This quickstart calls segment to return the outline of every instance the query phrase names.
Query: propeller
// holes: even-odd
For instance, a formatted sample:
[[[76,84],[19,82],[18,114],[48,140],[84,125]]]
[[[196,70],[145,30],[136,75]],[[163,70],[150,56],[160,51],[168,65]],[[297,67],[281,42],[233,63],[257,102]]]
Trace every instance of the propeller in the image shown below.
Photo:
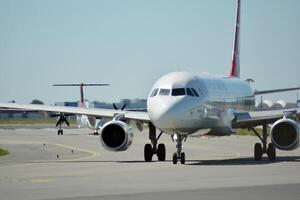
[[[113,107],[115,110],[119,110],[118,106],[114,103],[113,102]],[[123,104],[123,105],[120,110],[122,111],[126,108],[127,104]]]
[[[113,108],[116,110],[118,110],[118,108],[114,102],[113,104]]]

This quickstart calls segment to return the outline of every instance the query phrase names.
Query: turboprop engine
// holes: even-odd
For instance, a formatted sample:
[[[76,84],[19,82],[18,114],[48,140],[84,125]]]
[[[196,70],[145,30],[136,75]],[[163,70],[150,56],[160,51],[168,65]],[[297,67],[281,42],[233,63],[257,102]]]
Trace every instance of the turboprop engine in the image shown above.
[[[119,120],[113,120],[108,122],[102,127],[100,135],[100,140],[103,145],[107,150],[114,151],[124,151],[128,149],[132,143],[133,137],[133,130],[131,126],[124,122]]]
[[[271,139],[276,148],[283,150],[292,150],[296,149],[299,145],[299,124],[295,121],[291,119],[284,118],[279,120],[274,123],[271,129]]]

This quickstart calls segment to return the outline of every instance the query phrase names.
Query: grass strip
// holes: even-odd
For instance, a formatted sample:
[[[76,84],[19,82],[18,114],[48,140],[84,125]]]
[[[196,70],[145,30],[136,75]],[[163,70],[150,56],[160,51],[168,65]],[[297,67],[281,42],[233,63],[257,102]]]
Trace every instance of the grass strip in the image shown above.
[[[9,152],[7,150],[0,148],[0,156],[3,156],[9,154]]]

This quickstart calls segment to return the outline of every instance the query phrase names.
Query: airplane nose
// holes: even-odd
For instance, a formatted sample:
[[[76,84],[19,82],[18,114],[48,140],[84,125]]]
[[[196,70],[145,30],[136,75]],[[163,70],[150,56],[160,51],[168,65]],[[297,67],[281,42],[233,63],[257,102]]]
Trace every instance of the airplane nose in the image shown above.
[[[171,97],[158,98],[156,99],[151,101],[148,106],[149,115],[151,120],[156,126],[162,130],[163,130],[169,127],[174,127],[177,121],[178,117],[180,117],[180,102],[182,101],[183,97],[175,97],[177,98]]]

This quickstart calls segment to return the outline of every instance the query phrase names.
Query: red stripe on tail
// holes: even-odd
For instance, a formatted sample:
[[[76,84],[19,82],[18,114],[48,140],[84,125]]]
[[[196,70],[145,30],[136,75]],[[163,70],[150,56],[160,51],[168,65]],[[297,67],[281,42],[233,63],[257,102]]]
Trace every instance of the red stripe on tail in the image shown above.
[[[232,77],[240,77],[240,50],[239,46],[240,40],[240,3],[241,5],[240,0],[237,0],[237,11],[235,28],[233,45],[232,58],[231,68],[230,71],[229,76]]]

